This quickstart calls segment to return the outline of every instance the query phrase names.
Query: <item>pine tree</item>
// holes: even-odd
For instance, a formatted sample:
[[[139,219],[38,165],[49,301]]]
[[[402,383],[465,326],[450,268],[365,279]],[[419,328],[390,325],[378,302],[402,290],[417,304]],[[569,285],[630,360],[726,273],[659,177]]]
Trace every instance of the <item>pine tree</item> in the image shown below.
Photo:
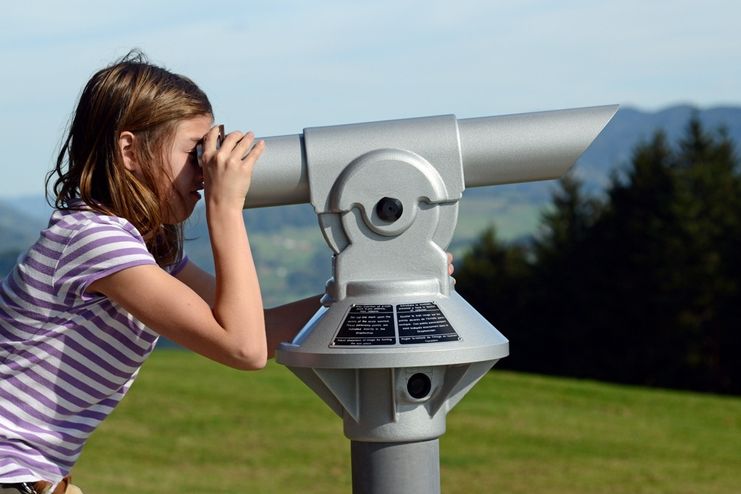
[[[552,208],[544,214],[540,234],[531,246],[505,246],[497,242],[493,232],[487,232],[464,260],[458,275],[458,286],[477,307],[492,306],[491,315],[511,342],[511,357],[502,362],[511,368],[643,384],[741,393],[741,179],[734,147],[724,132],[707,133],[697,118],[693,118],[675,150],[669,145],[663,133],[657,132],[652,139],[637,146],[624,177],[614,177],[603,203],[583,195],[579,182],[567,177],[554,196]]]
[[[527,259],[528,250],[525,246],[505,243],[499,240],[494,227],[490,227],[483,232],[478,240],[457,264],[455,274],[457,291],[487,319],[498,328],[506,328],[511,343],[523,348],[533,348],[529,341],[520,341],[532,335],[517,331],[522,311],[529,299],[528,283],[530,278],[530,264]],[[520,354],[513,358],[507,358],[502,361],[504,367],[517,368],[516,362],[523,359]]]
[[[683,244],[684,304],[678,312],[676,326],[687,336],[688,344],[685,366],[696,387],[711,388],[718,391],[741,390],[741,385],[733,376],[740,377],[738,362],[739,343],[737,326],[741,326],[736,307],[741,301],[741,278],[738,271],[739,241],[739,224],[741,220],[741,178],[738,173],[738,162],[732,142],[722,130],[714,135],[706,133],[698,119],[693,117],[688,126],[686,135],[679,145],[680,153],[677,162],[677,171],[681,185],[681,193],[677,199],[676,206],[683,220],[680,231]]]

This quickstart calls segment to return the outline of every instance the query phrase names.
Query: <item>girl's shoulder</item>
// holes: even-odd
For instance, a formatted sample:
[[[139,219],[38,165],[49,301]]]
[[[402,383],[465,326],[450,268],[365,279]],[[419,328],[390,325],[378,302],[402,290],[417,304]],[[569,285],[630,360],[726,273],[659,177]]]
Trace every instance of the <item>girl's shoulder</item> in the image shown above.
[[[83,232],[102,229],[126,232],[128,234],[143,242],[143,238],[134,225],[124,218],[116,216],[103,214],[83,206],[76,206],[70,209],[55,210],[51,215],[46,232],[50,232],[67,237],[73,237]]]
[[[37,257],[42,256],[46,258],[47,264],[52,263],[54,267],[53,282],[61,286],[65,283],[74,286],[80,285],[83,289],[74,291],[81,300],[85,300],[84,291],[84,284],[99,277],[130,265],[149,264],[157,264],[152,255],[148,250],[144,240],[134,226],[124,218],[108,215],[89,209],[64,209],[52,212],[49,226],[42,234],[38,242],[31,250]]]

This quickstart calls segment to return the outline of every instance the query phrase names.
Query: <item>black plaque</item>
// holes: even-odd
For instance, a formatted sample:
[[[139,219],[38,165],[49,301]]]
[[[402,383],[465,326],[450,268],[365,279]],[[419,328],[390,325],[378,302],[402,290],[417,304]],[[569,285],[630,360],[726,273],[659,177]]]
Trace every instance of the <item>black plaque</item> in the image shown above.
[[[454,341],[458,341],[460,338],[437,305],[432,302],[425,303],[401,304],[396,306],[400,344],[434,343]]]
[[[394,311],[392,305],[354,305],[349,310],[333,342],[333,346],[356,346],[379,345],[396,345],[396,338],[394,324]]]

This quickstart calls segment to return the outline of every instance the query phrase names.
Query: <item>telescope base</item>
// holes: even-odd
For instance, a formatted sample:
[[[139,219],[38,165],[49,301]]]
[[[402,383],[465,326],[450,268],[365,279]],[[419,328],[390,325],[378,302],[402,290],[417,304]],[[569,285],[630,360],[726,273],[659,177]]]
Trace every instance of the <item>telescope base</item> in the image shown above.
[[[405,443],[369,442],[351,441],[352,474],[353,494],[440,494],[439,439],[426,441]]]

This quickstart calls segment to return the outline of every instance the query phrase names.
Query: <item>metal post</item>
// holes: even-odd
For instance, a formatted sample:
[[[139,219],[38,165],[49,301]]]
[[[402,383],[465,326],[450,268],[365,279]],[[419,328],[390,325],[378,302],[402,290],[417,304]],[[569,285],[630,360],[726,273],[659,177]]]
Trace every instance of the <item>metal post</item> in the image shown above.
[[[440,494],[439,439],[427,441],[404,443],[382,443],[351,441],[353,494]]]

